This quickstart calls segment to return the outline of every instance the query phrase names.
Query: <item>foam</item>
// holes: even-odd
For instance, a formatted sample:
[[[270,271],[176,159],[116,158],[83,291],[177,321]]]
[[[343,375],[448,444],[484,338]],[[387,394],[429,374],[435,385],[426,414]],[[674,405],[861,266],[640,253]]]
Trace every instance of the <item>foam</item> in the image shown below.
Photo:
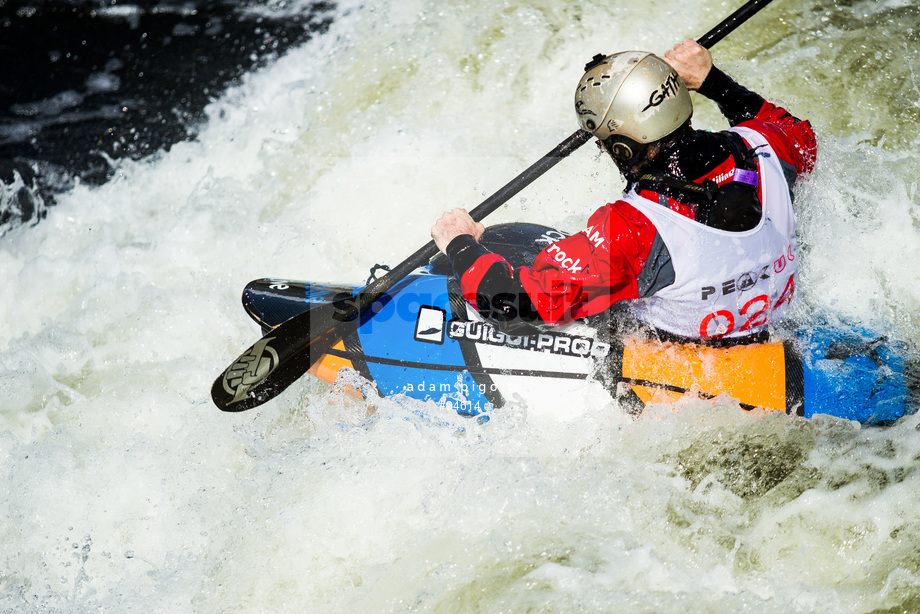
[[[306,378],[259,411],[222,415],[207,399],[212,379],[259,334],[238,305],[244,283],[265,276],[360,282],[375,262],[397,263],[427,240],[428,229],[440,211],[480,201],[575,130],[570,100],[584,61],[601,47],[663,45],[669,32],[700,33],[723,16],[724,6],[706,2],[692,13],[662,0],[610,8],[604,3],[401,2],[345,5],[329,32],[246,78],[208,108],[209,121],[196,139],[139,162],[119,161],[115,178],[101,187],[75,186],[36,227],[12,229],[0,243],[0,478],[5,494],[0,500],[1,609],[89,611],[432,611],[789,610],[863,611],[909,603],[918,595],[916,496],[917,417],[887,430],[859,428],[848,422],[745,413],[732,400],[690,400],[631,419],[612,403],[579,407],[579,421],[554,420],[515,403],[484,425],[400,396],[361,402]],[[730,72],[813,110],[823,149],[818,172],[798,193],[807,280],[799,289],[804,311],[829,308],[915,338],[916,300],[915,147],[872,143],[830,119],[851,111],[830,91],[825,109],[798,76],[812,68],[811,50],[777,41],[769,11],[718,50]],[[609,164],[586,146],[497,213],[492,221],[527,219],[573,230],[622,187]],[[753,68],[739,57],[759,45],[766,50]],[[814,31],[822,17],[803,14]],[[700,122],[715,115],[701,106]],[[763,475],[779,480],[767,490]]]

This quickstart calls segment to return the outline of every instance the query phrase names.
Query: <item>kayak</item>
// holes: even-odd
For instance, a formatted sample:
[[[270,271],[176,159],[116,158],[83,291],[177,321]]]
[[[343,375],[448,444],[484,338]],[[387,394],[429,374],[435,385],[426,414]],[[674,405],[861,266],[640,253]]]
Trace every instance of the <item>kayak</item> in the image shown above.
[[[682,398],[731,398],[746,410],[758,408],[806,417],[825,414],[873,425],[889,424],[917,409],[917,378],[908,346],[859,327],[809,326],[779,332],[769,342],[725,345],[663,339],[642,329],[617,334],[607,318],[590,319],[555,328],[512,327],[483,319],[464,299],[445,257],[440,254],[395,285],[359,318],[338,327],[340,338],[307,372],[329,384],[358,376],[383,396],[405,395],[483,420],[510,402],[522,402],[531,412],[556,413],[575,404],[606,403],[613,399],[632,412],[639,412],[649,403],[675,403]],[[361,286],[261,278],[248,284],[243,293],[244,310],[267,332],[292,317],[329,303],[343,310]],[[516,266],[531,263],[539,251],[566,234],[545,226],[518,223],[489,227],[481,242]]]

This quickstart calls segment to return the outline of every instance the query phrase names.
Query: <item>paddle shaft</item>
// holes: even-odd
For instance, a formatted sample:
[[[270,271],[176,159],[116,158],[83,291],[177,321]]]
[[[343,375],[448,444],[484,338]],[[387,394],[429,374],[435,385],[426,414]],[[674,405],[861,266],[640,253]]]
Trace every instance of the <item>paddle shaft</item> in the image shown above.
[[[700,38],[697,42],[702,46],[708,49],[719,42],[773,0],[751,0],[745,4]]]

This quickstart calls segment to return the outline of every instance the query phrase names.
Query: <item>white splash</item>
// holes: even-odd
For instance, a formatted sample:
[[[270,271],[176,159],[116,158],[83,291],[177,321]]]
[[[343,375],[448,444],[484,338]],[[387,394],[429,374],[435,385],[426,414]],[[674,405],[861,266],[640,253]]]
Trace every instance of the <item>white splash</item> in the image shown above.
[[[35,227],[14,229],[0,241],[0,515],[0,609],[7,611],[293,612],[424,611],[864,611],[919,603],[917,417],[884,431],[827,419],[807,421],[742,412],[732,400],[692,401],[629,418],[612,403],[577,408],[580,420],[535,420],[518,404],[483,425],[401,397],[360,402],[307,378],[258,411],[223,415],[208,400],[212,379],[259,334],[238,305],[244,283],[265,276],[355,282],[376,262],[397,263],[428,239],[428,229],[441,210],[477,204],[576,129],[570,98],[585,61],[597,52],[637,46],[660,52],[679,38],[701,34],[730,10],[718,2],[624,4],[532,1],[378,2],[343,4],[329,33],[286,55],[213,103],[199,138],[140,162],[120,162],[116,177],[102,187],[77,186]],[[719,46],[716,58],[739,80],[794,103],[822,132],[819,170],[798,194],[805,254],[802,310],[832,309],[918,341],[916,139],[908,133],[887,144],[842,128],[840,116],[857,113],[837,94],[852,89],[845,71],[828,96],[813,95],[813,57],[851,36],[845,26],[825,27],[823,15],[846,21],[849,14],[812,2],[804,7],[773,6]],[[588,146],[560,164],[492,219],[538,221],[573,230],[622,187],[612,168]],[[715,110],[700,106],[699,124],[719,127]],[[793,9],[803,34],[778,19]]]

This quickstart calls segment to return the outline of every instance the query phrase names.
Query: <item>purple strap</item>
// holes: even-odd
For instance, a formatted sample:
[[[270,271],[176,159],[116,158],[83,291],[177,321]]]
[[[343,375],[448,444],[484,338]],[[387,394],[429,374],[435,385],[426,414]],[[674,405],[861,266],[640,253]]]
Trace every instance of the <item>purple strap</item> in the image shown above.
[[[759,184],[758,175],[756,171],[737,169],[734,170],[733,181],[744,183],[757,187]]]

